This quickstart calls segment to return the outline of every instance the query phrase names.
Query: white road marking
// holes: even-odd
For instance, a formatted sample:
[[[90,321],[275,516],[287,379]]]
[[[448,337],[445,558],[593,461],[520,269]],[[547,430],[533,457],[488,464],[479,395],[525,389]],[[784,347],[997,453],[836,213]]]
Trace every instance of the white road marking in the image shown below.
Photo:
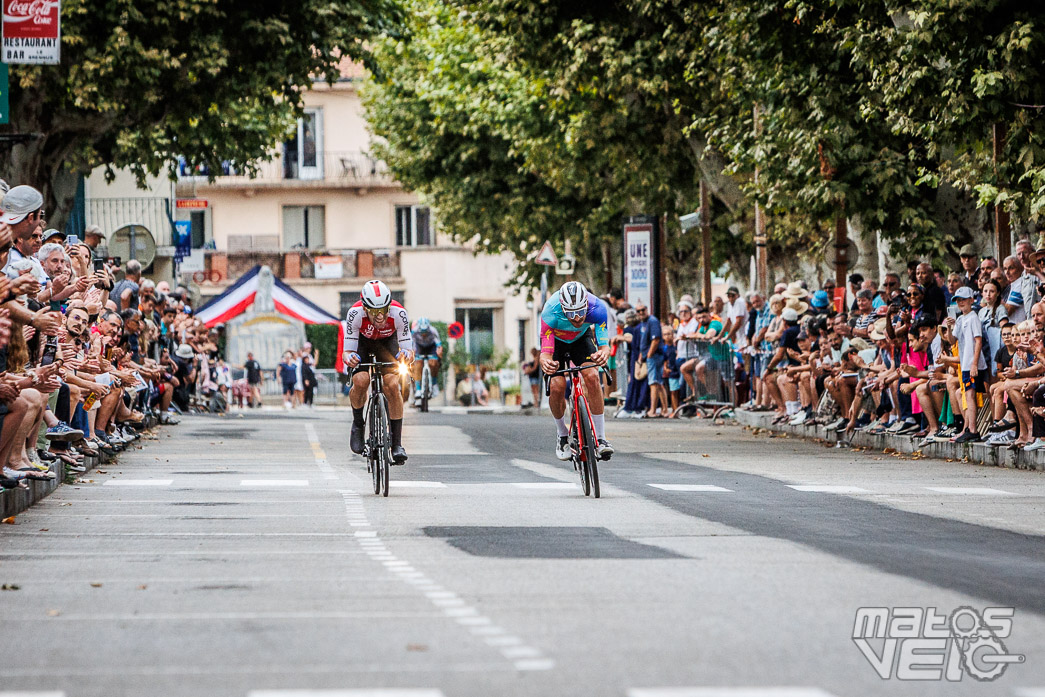
[[[0,691],[0,697],[65,697],[66,692],[60,691]]]
[[[302,487],[310,485],[307,480],[291,480],[273,479],[269,480],[265,479],[258,479],[254,480],[242,480],[240,483],[241,486],[278,487],[287,487],[298,486]]]
[[[1015,693],[1016,697],[1045,697],[1045,688],[1016,688]],[[1,697],[3,693],[0,693]]]
[[[476,617],[461,617],[456,620],[457,623],[463,626],[480,626],[492,624],[492,620],[483,616],[478,616]]]
[[[541,652],[537,649],[527,646],[515,646],[513,647],[506,647],[501,650],[502,655],[510,659],[533,658],[537,658],[541,656]]]
[[[155,486],[159,487],[166,486],[170,486],[174,481],[170,479],[111,479],[104,482],[103,486],[136,486],[140,487],[151,486]]]
[[[940,493],[959,495],[973,495],[996,496],[1015,496],[1015,493],[987,487],[925,487],[926,489]]]
[[[437,689],[409,688],[362,688],[360,689],[275,690],[253,690],[248,693],[248,697],[444,697],[444,693]]]
[[[389,485],[394,488],[446,488],[445,484],[441,482],[431,481],[408,481],[390,480]]]
[[[491,646],[497,647],[501,647],[522,645],[523,641],[519,637],[510,635],[504,636],[492,636],[486,639],[486,643]]]
[[[524,671],[537,671],[550,670],[554,668],[555,664],[554,660],[541,658],[542,659],[527,659],[514,661],[514,665],[517,670]]]
[[[569,482],[536,482],[534,483],[512,483],[511,486],[523,489],[552,490],[558,490],[577,489],[579,485]]]
[[[647,486],[667,491],[686,492],[732,492],[733,490],[713,485],[685,484],[665,484],[651,483]]]
[[[827,493],[842,494],[853,494],[870,493],[870,491],[859,487],[842,485],[787,485],[788,487],[801,492]]]
[[[835,697],[830,693],[815,687],[670,687],[666,688],[631,688],[626,693],[628,697]]]

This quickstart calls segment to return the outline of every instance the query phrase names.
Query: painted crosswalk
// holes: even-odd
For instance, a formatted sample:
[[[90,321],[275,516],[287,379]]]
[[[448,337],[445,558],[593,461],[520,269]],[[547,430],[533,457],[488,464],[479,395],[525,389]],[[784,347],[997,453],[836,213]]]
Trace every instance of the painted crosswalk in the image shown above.
[[[814,687],[675,687],[653,688],[634,688],[627,691],[628,697],[834,697],[833,693]]]
[[[650,483],[648,486],[666,491],[687,492],[732,492],[733,490],[714,485],[698,484],[676,484]]]

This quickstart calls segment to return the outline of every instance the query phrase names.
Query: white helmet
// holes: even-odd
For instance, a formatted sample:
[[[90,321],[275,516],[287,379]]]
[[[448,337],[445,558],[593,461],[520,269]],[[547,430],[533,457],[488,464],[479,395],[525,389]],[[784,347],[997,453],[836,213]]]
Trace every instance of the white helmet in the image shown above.
[[[361,299],[365,308],[372,309],[383,309],[389,307],[392,299],[390,291],[382,281],[378,280],[371,280],[364,284],[361,294]]]
[[[573,312],[578,312],[582,310],[586,310],[588,305],[588,293],[585,287],[580,282],[572,281],[568,281],[561,286],[559,293],[561,307],[564,311]]]

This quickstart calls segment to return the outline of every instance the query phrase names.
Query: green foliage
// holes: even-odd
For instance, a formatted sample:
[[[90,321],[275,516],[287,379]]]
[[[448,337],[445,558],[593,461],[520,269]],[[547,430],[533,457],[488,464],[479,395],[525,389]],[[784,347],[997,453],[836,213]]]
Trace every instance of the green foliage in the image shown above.
[[[250,0],[66,0],[61,4],[62,62],[60,66],[11,66],[11,132],[43,134],[16,149],[3,174],[12,183],[33,183],[50,198],[47,208],[58,228],[75,189],[75,175],[102,165],[112,168],[127,167],[141,178],[170,169],[181,154],[193,165],[205,165],[217,173],[225,161],[245,169],[280,141],[301,109],[301,96],[315,78],[338,79],[341,59],[368,60],[364,43],[377,33],[396,31],[394,0],[301,0],[291,3],[260,3]]]
[[[310,324],[305,326],[306,339],[319,351],[319,361],[316,367],[320,369],[334,369],[337,356],[338,338],[338,325]]]

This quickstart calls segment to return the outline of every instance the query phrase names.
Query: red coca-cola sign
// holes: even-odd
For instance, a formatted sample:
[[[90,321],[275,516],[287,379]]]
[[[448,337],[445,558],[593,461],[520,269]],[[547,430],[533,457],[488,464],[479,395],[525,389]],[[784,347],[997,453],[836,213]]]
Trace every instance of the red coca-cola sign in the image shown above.
[[[3,62],[10,63],[52,64],[59,62],[60,44],[60,0],[2,0],[3,12]]]

